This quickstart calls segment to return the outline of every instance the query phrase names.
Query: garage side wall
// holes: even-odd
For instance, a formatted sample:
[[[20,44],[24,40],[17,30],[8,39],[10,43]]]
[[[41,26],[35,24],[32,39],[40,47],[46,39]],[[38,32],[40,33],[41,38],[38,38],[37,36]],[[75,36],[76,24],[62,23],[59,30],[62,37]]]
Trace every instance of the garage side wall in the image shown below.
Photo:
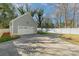
[[[19,35],[18,31],[18,27],[21,26],[25,26],[34,27],[34,33],[38,32],[35,30],[37,30],[36,25],[33,21],[32,17],[28,14],[26,14],[18,18],[16,18],[13,22],[12,20],[13,25],[12,23],[13,29],[14,30],[12,30],[14,35]],[[30,30],[30,29],[29,28],[29,30]]]

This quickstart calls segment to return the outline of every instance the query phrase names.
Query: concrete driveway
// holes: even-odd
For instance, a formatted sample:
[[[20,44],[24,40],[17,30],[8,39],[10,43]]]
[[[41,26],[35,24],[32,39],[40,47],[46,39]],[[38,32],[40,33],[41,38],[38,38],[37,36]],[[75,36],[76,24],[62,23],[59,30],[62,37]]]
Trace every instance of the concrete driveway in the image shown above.
[[[16,40],[3,43],[0,44],[0,53],[1,51],[0,55],[4,55],[2,56],[6,55],[13,56],[17,55],[16,56],[18,55],[25,56],[73,56],[71,55],[75,56],[79,56],[79,45],[77,45],[67,42],[63,40],[58,37],[60,35],[55,34],[47,35],[43,35],[36,34],[32,35],[26,35],[20,36],[22,37]]]
[[[18,54],[18,52],[16,48],[13,43],[13,41],[7,41],[9,42],[0,43],[0,56],[19,56],[21,54]]]

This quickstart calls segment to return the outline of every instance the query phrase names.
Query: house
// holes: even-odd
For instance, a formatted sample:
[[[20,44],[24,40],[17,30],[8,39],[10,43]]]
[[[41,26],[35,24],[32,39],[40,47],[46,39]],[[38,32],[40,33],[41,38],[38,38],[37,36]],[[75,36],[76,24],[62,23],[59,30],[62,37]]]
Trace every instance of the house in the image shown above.
[[[27,12],[27,14],[26,12],[23,16],[22,14],[21,16],[16,18],[9,22],[11,23],[9,24],[10,26],[10,31],[11,35],[22,35],[29,34],[33,34],[37,32],[37,26],[33,19],[31,15]]]

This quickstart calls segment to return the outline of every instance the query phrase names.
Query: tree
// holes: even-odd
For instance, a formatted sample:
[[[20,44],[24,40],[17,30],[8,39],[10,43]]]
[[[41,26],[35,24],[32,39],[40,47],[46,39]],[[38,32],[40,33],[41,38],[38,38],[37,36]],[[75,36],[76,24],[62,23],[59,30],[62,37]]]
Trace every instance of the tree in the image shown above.
[[[54,28],[54,24],[53,24],[51,19],[49,17],[45,16],[43,21],[42,22],[42,27],[45,28]]]
[[[38,27],[40,27],[41,29],[42,25],[43,18],[44,10],[43,9],[37,9],[36,13],[37,15],[37,17]]]
[[[21,15],[22,15],[26,12],[25,11],[23,7],[22,5],[21,7],[17,8]]]
[[[10,19],[11,21],[14,17],[15,18],[14,8],[12,4],[5,3],[1,3],[0,6],[0,12],[1,16],[0,14],[1,19],[0,17],[1,23],[2,24],[1,27],[6,28],[10,27],[9,26]]]
[[[64,17],[64,27],[67,28],[67,24],[68,14],[68,3],[62,3],[60,7],[61,7],[60,10],[62,10],[62,13]]]
[[[72,27],[77,27],[78,23],[77,25],[78,21],[77,23],[78,19],[77,16],[79,16],[78,14],[79,12],[78,13],[79,7],[79,5],[75,3],[71,5],[74,7],[72,7],[73,13],[73,18]]]
[[[55,8],[56,6],[56,12],[55,10],[56,16],[59,20],[57,20],[57,21],[59,25],[58,25],[60,29],[61,25],[61,21],[64,21],[64,27],[67,28],[67,26],[68,14],[69,10],[68,12],[69,6],[68,8],[69,4],[68,3],[64,3],[60,4],[62,3],[59,3],[55,4],[50,4],[53,5]],[[64,17],[62,20],[61,17]]]
[[[61,15],[62,17],[61,11],[57,9],[56,12],[54,12],[55,17],[54,15],[55,18],[53,18],[57,21],[56,22],[57,27],[56,25],[57,28],[61,28]]]
[[[21,6],[16,9],[19,11],[20,15],[22,15],[26,13],[27,12],[29,12],[32,17],[33,17],[36,12],[36,10],[31,10],[28,4],[25,4],[25,9],[24,6]]]

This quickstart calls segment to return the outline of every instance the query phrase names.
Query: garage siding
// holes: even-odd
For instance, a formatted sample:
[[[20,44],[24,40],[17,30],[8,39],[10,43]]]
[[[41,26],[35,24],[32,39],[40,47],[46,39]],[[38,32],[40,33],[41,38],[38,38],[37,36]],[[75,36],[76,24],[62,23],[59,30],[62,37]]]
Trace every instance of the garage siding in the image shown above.
[[[13,23],[12,27],[13,25],[13,33],[18,34],[18,26],[23,26],[34,27],[34,33],[36,29],[36,25],[33,20],[31,16],[29,15],[31,14],[26,14],[21,17],[19,18],[15,18],[17,19],[12,22]],[[29,28],[29,30],[30,30],[30,29]]]

